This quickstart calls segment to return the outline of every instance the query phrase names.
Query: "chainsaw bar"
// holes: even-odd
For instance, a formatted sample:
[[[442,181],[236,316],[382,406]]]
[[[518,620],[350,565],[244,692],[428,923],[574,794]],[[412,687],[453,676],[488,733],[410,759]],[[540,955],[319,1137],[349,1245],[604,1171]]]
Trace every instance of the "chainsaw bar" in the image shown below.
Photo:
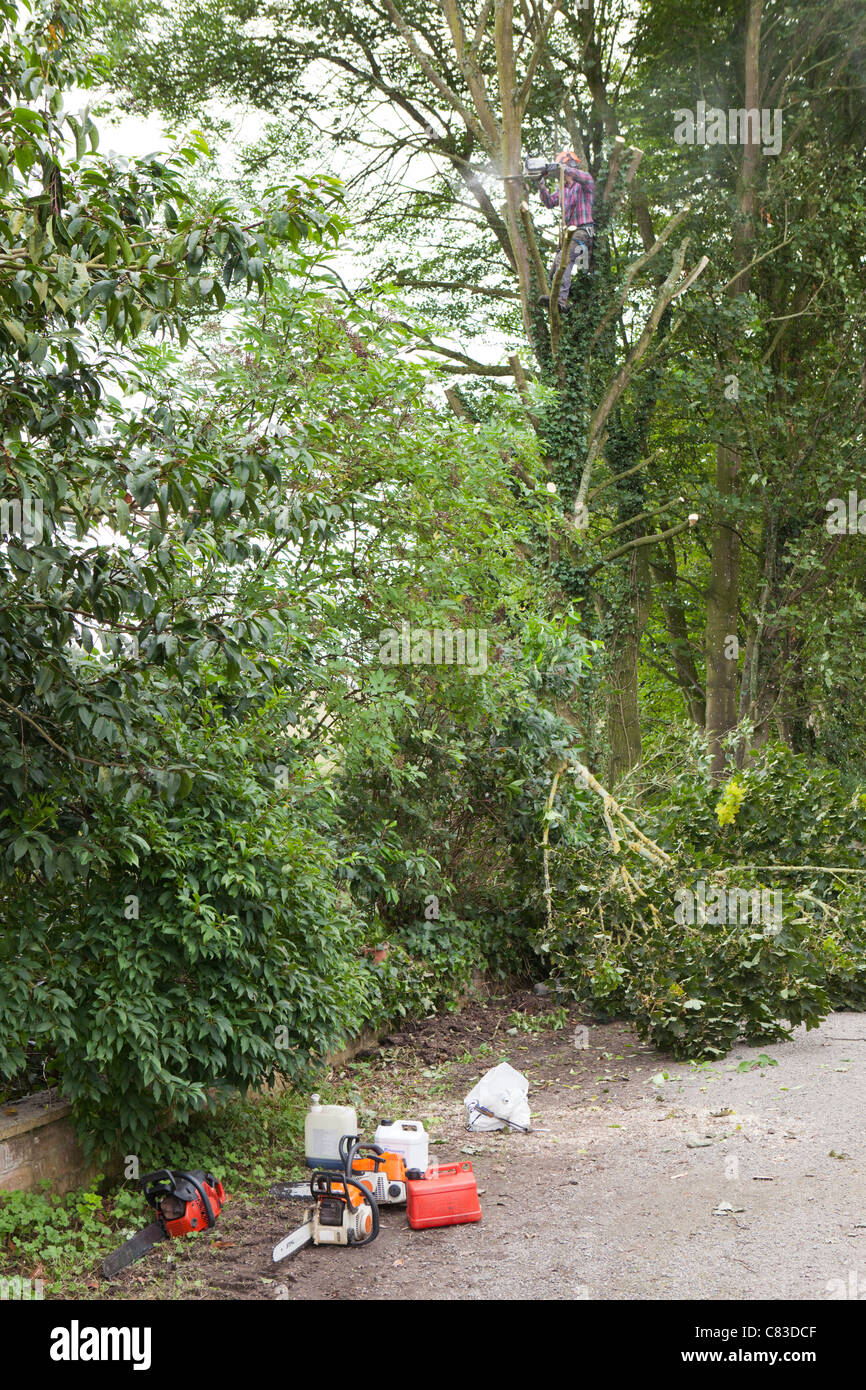
[[[311,1195],[310,1183],[308,1181],[301,1183],[275,1183],[268,1190],[270,1195],[281,1199],[292,1198],[305,1198],[309,1202]]]
[[[155,1222],[141,1230],[103,1260],[101,1267],[104,1276],[110,1278],[149,1252],[157,1244],[169,1238],[159,1223]]]
[[[313,1231],[312,1214],[307,1220],[296,1230],[286,1237],[273,1248],[272,1257],[275,1264],[313,1241]]]

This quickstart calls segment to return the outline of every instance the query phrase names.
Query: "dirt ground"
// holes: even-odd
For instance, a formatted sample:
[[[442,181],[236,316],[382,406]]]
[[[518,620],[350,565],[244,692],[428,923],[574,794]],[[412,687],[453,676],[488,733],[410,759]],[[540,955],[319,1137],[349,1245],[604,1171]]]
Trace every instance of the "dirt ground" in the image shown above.
[[[402,1208],[383,1209],[379,1239],[363,1249],[306,1248],[275,1267],[271,1247],[302,1220],[304,1203],[270,1195],[256,1203],[230,1202],[213,1234],[159,1249],[120,1276],[111,1293],[118,1298],[506,1300],[826,1299],[866,1295],[866,1014],[833,1014],[821,1028],[766,1048],[739,1047],[718,1064],[681,1064],[641,1044],[626,1025],[594,1022],[575,1009],[555,1011],[555,1001],[521,993],[410,1027],[343,1070],[365,1100],[370,1136],[377,1116],[423,1119],[434,1139],[431,1161],[472,1159],[483,1213],[481,1223],[413,1232]],[[483,1072],[505,1057],[529,1078],[533,1133],[467,1134],[462,1099]]]

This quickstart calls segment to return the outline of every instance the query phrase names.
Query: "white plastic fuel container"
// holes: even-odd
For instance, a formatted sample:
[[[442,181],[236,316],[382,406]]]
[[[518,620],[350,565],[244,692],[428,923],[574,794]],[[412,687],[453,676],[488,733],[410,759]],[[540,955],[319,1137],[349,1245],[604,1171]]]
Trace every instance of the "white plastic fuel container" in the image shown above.
[[[425,1172],[428,1166],[429,1146],[429,1137],[421,1121],[381,1121],[376,1129],[373,1142],[386,1151],[398,1154],[403,1158],[407,1169],[419,1169]]]
[[[305,1163],[311,1168],[342,1169],[342,1163],[339,1151],[340,1139],[345,1135],[358,1135],[357,1113],[352,1106],[322,1105],[318,1094],[311,1096],[311,1105],[305,1120]]]

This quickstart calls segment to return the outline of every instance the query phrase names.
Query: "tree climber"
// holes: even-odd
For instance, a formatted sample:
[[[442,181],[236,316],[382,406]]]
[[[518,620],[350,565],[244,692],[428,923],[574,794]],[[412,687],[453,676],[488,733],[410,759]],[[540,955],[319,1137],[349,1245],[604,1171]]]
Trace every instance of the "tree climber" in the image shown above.
[[[562,192],[562,224],[564,229],[575,228],[570,244],[567,263],[564,270],[558,294],[559,311],[566,310],[573,271],[577,267],[589,271],[591,264],[594,241],[593,206],[594,180],[590,174],[581,168],[581,161],[573,151],[562,151],[556,156],[555,163],[563,167]],[[560,188],[552,192],[541,182],[539,186],[539,194],[545,206],[551,208],[560,206]],[[561,256],[561,249],[555,256],[550,272],[551,285],[559,267]],[[541,296],[541,304],[549,305],[549,296]]]

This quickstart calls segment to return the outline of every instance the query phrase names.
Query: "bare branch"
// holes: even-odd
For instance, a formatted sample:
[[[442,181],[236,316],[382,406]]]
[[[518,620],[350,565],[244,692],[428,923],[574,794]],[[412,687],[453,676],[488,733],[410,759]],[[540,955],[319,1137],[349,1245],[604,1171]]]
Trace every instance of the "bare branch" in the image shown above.
[[[613,189],[621,167],[626,147],[623,137],[617,135],[609,162],[608,173],[602,200],[606,203]]]
[[[605,534],[605,540],[618,533],[640,522],[654,517],[670,510],[674,503],[682,504],[685,500],[680,496],[670,498],[666,503],[653,509],[644,511],[609,529]]]
[[[407,330],[417,341],[417,350],[426,350],[448,358],[450,363],[459,363],[459,366],[447,366],[443,363],[441,369],[460,374],[475,374],[489,376],[512,376],[512,368],[507,365],[482,363],[455,349],[434,342],[427,336],[418,332],[417,328],[409,322],[394,318],[389,321]]]
[[[626,387],[636,368],[648,349],[664,312],[676,295],[689,240],[687,237],[675,252],[670,273],[662,285],[638,341],[634,344],[592,416],[588,430],[586,458],[574,508],[575,517],[581,516],[584,512],[595,460],[600,448],[602,436],[607,419]]]
[[[567,267],[571,244],[576,233],[576,227],[570,227],[566,229],[560,251],[560,259],[550,289],[550,314],[551,346],[553,354],[557,356],[561,331],[561,320],[558,302],[558,298],[565,271]]]
[[[419,280],[414,278],[412,270],[399,271],[394,277],[394,283],[402,287],[413,289],[433,289],[472,294],[485,297],[512,300],[519,300],[519,295],[516,291],[475,285],[462,281]]]
[[[520,398],[527,411],[527,416],[534,429],[538,429],[538,419],[529,408],[530,404],[526,374],[519,357],[516,353],[508,357],[508,363],[511,368]]]
[[[477,52],[483,39],[493,6],[493,0],[485,0],[481,8],[473,39],[471,40],[470,48],[473,53]]]
[[[464,404],[458,392],[453,388],[447,388],[444,393],[447,401],[455,415],[459,418],[465,421],[471,421],[471,417],[466,409]]]
[[[490,145],[495,147],[500,137],[499,124],[492,109],[481,72],[474,59],[473,50],[467,45],[463,22],[457,0],[439,0],[440,7],[448,23],[457,60],[472,97],[477,114]]]
[[[625,177],[624,187],[620,194],[612,201],[609,216],[611,221],[617,217],[627,194],[632,186],[638,167],[643,157],[643,151],[636,147],[629,147],[623,154],[631,154],[631,162],[626,172]],[[608,191],[606,186],[605,195],[605,201],[608,197]]]
[[[457,95],[439,74],[428,56],[419,46],[411,30],[392,0],[383,0],[392,20],[414,58],[431,83],[450,106],[460,115],[467,127],[481,144],[485,143],[486,132]]]
[[[700,275],[709,263],[709,257],[704,255],[693,270],[689,273],[685,280],[678,284],[672,298],[676,298],[687,291],[688,289]]]
[[[721,287],[721,293],[725,292],[744,274],[751,271],[757,264],[774,254],[793,239],[792,237],[785,237],[785,239],[767,251],[756,257],[752,261]]]
[[[467,359],[467,365],[457,365],[450,362],[441,364],[438,369],[451,375],[479,375],[491,377],[504,377],[511,376],[511,369],[507,366],[478,363]],[[431,350],[439,352],[444,351],[434,345],[430,345]]]
[[[690,210],[690,205],[687,205],[670,220],[652,246],[640,257],[628,266],[622,285],[619,302],[611,307],[600,322],[592,338],[590,348],[599,340],[604,329],[610,321],[624,306],[629,290],[636,274],[656,255],[672,233],[682,222]]]
[[[600,493],[621,480],[648,466],[652,462],[663,452],[663,448],[658,448],[647,457],[632,467],[619,473],[614,474],[591,490],[587,496],[587,502],[591,501]]]
[[[555,16],[560,8],[561,0],[555,0],[552,5],[538,32],[535,44],[529,59],[528,67],[519,91],[515,99],[515,103],[522,116],[525,111],[537,65],[545,46],[548,32]]]
[[[660,533],[637,537],[626,543],[607,556],[588,572],[587,578],[593,575],[609,563],[630,551],[648,545],[653,545],[682,532],[694,524],[688,519]]]
[[[543,295],[549,295],[549,288],[546,271],[539,251],[537,242],[528,204],[524,201],[520,205],[520,214],[526,241],[539,285],[540,290]]]

